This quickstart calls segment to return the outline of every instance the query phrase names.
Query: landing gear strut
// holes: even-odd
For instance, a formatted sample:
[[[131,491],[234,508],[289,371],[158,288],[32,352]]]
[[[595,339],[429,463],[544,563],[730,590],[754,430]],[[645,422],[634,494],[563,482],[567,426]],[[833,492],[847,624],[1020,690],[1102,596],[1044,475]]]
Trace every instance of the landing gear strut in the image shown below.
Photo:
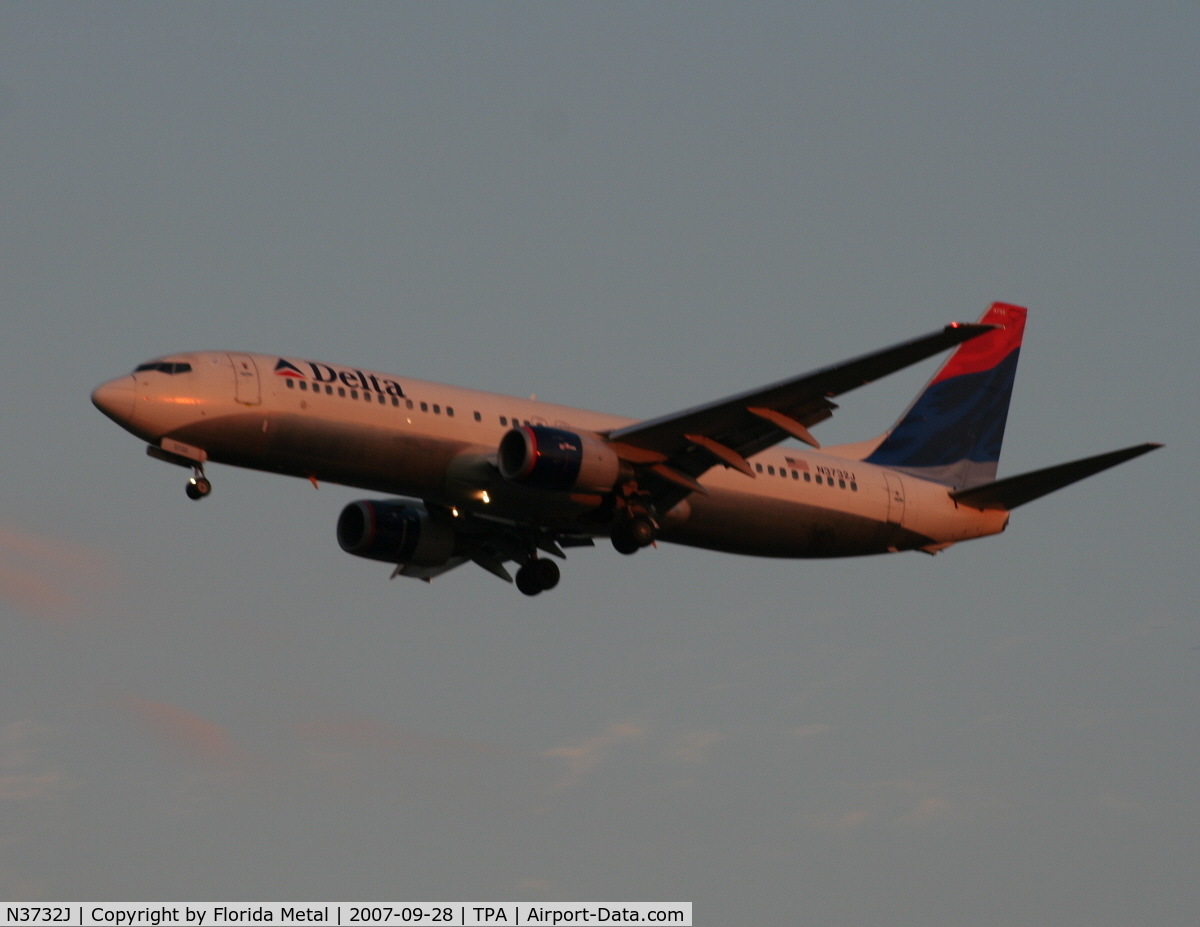
[[[189,481],[186,487],[186,494],[190,499],[197,500],[208,496],[212,490],[211,482],[205,476],[202,466],[198,465],[195,468],[195,474]]]
[[[654,542],[657,532],[657,525],[647,514],[639,513],[624,521],[618,523],[613,529],[611,535],[611,540],[615,549],[622,554],[631,555],[643,547],[649,546]]]
[[[515,578],[518,589],[527,596],[533,596],[553,588],[558,584],[560,577],[560,570],[555,562],[547,559],[538,558],[531,560],[519,569]]]

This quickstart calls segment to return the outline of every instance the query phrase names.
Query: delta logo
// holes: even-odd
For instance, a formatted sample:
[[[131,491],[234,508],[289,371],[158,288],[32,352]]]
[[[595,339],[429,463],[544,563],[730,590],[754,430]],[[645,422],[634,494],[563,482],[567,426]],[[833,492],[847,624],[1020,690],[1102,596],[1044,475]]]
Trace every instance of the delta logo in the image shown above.
[[[404,397],[405,393],[399,383],[391,379],[381,378],[374,374],[366,374],[358,370],[338,369],[326,364],[309,361],[302,361],[295,363],[280,357],[273,371],[278,376],[291,379],[310,380],[316,383],[339,383],[351,388],[377,392],[382,395]],[[305,372],[302,367],[307,367],[311,374]]]

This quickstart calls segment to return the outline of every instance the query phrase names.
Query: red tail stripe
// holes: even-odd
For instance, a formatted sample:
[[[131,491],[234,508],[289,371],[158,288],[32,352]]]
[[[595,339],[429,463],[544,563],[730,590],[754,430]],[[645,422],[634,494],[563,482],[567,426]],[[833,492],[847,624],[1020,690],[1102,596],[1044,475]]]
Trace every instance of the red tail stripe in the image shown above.
[[[981,319],[980,323],[1000,326],[995,330],[966,342],[960,346],[938,373],[931,383],[937,383],[960,375],[981,372],[991,369],[1000,363],[1021,345],[1027,312],[1026,308],[1003,303],[994,303]]]

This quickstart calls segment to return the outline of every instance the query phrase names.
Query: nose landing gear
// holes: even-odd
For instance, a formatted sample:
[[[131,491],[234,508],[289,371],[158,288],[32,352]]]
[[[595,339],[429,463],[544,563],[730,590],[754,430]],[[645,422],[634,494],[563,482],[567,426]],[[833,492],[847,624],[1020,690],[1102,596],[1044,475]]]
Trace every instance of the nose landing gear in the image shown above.
[[[195,475],[189,480],[185,490],[188,498],[195,500],[201,499],[209,495],[212,490],[211,482],[205,476],[202,466],[195,466]]]

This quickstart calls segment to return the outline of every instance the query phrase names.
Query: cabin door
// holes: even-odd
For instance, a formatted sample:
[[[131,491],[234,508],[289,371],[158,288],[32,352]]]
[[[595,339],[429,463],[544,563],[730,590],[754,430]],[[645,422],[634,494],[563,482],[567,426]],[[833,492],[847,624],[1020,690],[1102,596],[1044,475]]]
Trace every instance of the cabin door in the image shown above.
[[[903,523],[905,507],[905,493],[904,484],[899,474],[894,472],[885,472],[884,476],[887,484],[888,496],[888,507],[887,522],[898,525]]]
[[[230,354],[229,357],[233,365],[236,387],[236,402],[248,405],[257,405],[261,403],[261,391],[258,373],[253,357],[247,354]]]

